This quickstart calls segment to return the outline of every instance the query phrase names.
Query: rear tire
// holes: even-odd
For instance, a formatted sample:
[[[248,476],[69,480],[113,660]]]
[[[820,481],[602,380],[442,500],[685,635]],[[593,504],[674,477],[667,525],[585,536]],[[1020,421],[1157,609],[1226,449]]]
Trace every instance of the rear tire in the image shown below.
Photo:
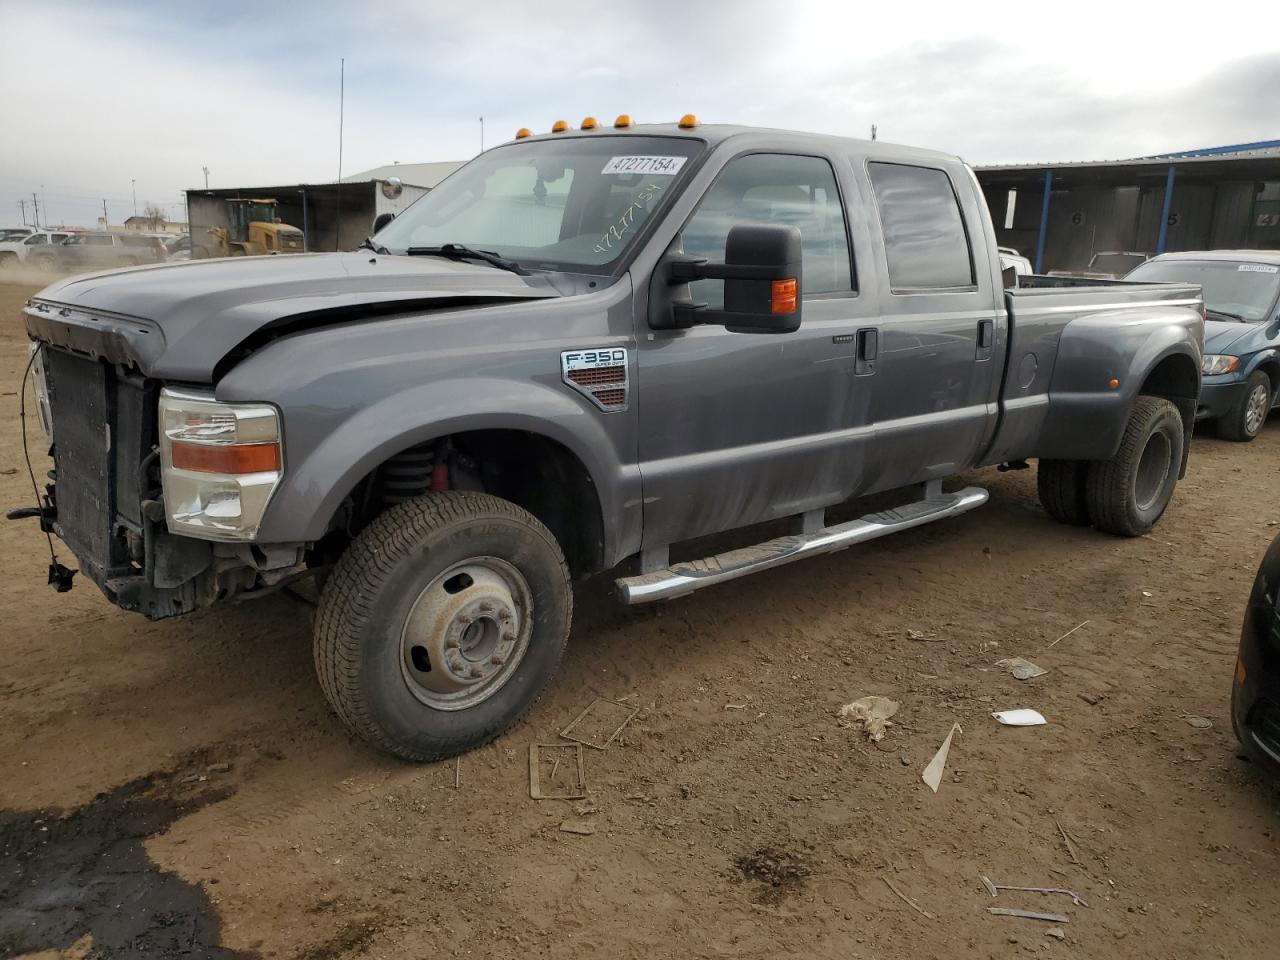
[[[431,761],[455,755],[488,743],[525,714],[557,670],[566,642],[573,610],[570,577],[559,545],[544,525],[521,507],[485,493],[455,491],[425,494],[387,510],[362,531],[339,560],[324,587],[315,619],[314,658],[321,686],[334,711],[353,732],[376,747],[412,761]]]
[[[1091,524],[1086,491],[1089,461],[1040,459],[1037,466],[1037,485],[1040,502],[1051,518],[1061,523],[1076,526],[1087,526]]]
[[[1176,406],[1165,398],[1142,395],[1135,401],[1116,456],[1106,461],[1095,461],[1090,464],[1086,487],[1088,510],[1095,526],[1100,530],[1122,536],[1140,536],[1150,531],[1168,506],[1178,479],[1185,441],[1181,417]]]
[[[1272,401],[1272,384],[1268,374],[1258,369],[1248,379],[1239,399],[1230,411],[1217,421],[1217,433],[1220,438],[1236,442],[1249,442],[1256,438],[1266,420]]]

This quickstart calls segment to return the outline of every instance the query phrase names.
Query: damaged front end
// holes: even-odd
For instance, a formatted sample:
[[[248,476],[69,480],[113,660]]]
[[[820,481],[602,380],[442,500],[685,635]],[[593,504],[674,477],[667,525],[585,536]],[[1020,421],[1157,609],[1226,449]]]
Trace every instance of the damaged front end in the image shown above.
[[[233,408],[214,403],[210,395],[166,389],[141,373],[116,325],[105,321],[100,340],[81,330],[38,344],[32,363],[40,423],[55,463],[40,508],[14,511],[11,517],[38,516],[43,530],[60,538],[78,559],[81,574],[96,583],[114,604],[156,620],[182,614],[231,596],[271,590],[305,572],[302,544],[263,546],[249,542],[282,469],[278,419],[273,410]],[[49,580],[60,592],[70,588],[72,572],[53,563]]]

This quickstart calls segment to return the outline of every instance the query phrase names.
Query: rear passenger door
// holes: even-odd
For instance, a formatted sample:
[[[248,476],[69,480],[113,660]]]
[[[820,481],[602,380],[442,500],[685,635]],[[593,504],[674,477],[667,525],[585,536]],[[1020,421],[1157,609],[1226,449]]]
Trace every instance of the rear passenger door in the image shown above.
[[[1004,328],[992,284],[981,211],[966,183],[956,183],[947,168],[872,160],[865,166],[884,254],[876,259],[882,282],[880,340],[872,406],[875,434],[874,463],[869,467],[868,492],[944,477],[970,466],[988,437],[994,410],[992,391],[1001,374],[996,361],[995,337]]]

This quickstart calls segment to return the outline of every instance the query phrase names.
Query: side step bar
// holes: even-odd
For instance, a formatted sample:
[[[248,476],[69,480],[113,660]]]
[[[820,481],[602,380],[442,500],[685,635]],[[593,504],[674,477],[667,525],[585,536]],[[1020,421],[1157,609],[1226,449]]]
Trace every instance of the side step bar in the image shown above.
[[[964,513],[984,504],[988,499],[987,490],[970,486],[952,493],[934,492],[932,483],[925,499],[808,533],[783,536],[760,544],[733,550],[707,558],[679,563],[645,574],[616,580],[620,599],[628,605],[676,598],[700,589],[812,556],[838,551],[859,543]]]

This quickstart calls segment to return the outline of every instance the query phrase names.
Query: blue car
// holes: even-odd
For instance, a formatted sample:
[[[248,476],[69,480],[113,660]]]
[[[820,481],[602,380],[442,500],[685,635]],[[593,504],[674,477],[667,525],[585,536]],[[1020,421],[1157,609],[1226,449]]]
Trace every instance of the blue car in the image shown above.
[[[1202,391],[1196,419],[1214,421],[1219,437],[1236,441],[1251,441],[1257,436],[1270,410],[1280,403],[1280,251],[1220,251],[1166,253],[1142,264],[1128,274],[1125,280],[1142,281],[1190,282],[1201,284],[1207,313]]]

